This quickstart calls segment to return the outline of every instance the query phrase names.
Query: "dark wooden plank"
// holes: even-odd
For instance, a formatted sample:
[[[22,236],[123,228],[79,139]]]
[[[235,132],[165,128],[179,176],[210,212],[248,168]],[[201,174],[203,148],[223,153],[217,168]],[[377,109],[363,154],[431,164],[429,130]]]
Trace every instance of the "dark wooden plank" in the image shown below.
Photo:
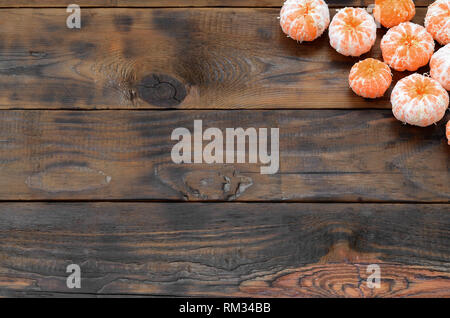
[[[82,199],[223,200],[264,201],[271,200],[314,201],[399,201],[450,202],[450,169],[449,162],[450,148],[445,137],[445,123],[448,118],[426,129],[402,124],[387,110],[360,110],[230,111],[17,111],[0,111],[0,200],[41,200],[54,199],[67,200]],[[194,119],[203,120],[203,130],[216,126],[225,134],[225,128],[279,128],[280,167],[278,173],[270,175],[260,175],[261,164],[176,164],[172,162],[171,151],[176,142],[171,140],[172,131],[178,127],[185,127],[193,133]]]
[[[77,4],[83,7],[194,7],[198,6],[215,7],[217,6],[224,7],[280,7],[285,0],[77,0]],[[1,0],[0,7],[64,7],[75,2],[72,0]],[[367,6],[375,2],[373,0],[325,0],[330,7],[343,6]],[[416,6],[427,6],[434,1],[431,0],[414,0]]]
[[[343,57],[329,46],[327,33],[314,42],[299,44],[283,35],[278,23],[279,9],[251,9],[210,8],[200,9],[83,9],[81,30],[67,29],[65,23],[67,13],[61,9],[10,9],[0,10],[2,25],[0,32],[0,108],[35,108],[44,109],[75,108],[100,109],[119,108],[129,109],[144,108],[200,108],[204,109],[271,108],[390,108],[389,90],[383,99],[369,100],[356,96],[348,86],[348,74],[351,67],[359,58]],[[372,57],[381,58],[379,43],[386,29],[380,29],[377,43],[371,52],[360,58]],[[423,23],[425,12],[424,8],[418,10],[414,22]],[[410,73],[394,72],[394,82]],[[428,71],[426,67],[419,72]]]
[[[19,295],[48,296],[56,293],[133,294],[142,295],[207,296],[334,297],[338,296],[361,297],[450,296],[450,205],[384,204],[325,204],[153,203],[1,203],[0,208],[0,296]],[[72,263],[81,265],[81,289],[70,290],[66,286],[66,266]],[[371,289],[366,286],[368,264],[378,264],[381,269],[381,289]]]

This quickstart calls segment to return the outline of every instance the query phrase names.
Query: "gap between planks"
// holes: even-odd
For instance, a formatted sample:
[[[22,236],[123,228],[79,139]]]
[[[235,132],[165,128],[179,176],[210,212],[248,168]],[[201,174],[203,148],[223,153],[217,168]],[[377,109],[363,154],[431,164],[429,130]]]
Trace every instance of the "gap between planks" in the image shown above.
[[[398,200],[386,201],[358,201],[354,200],[344,201],[331,201],[309,200],[285,200],[287,201],[278,200],[258,201],[252,200],[244,201],[246,200],[236,201],[212,200],[195,201],[173,200],[168,199],[166,200],[138,199],[76,199],[72,200],[68,199],[32,199],[28,200],[0,200],[0,205],[11,203],[114,203],[123,204],[127,203],[146,204],[156,204],[160,203],[181,204],[218,204],[222,203],[227,204],[287,204],[305,204],[327,205],[344,204],[367,205],[409,205],[413,204],[424,205],[450,205],[450,202],[442,201],[402,201]]]
[[[277,6],[272,6],[115,6],[111,7],[103,6],[79,6],[83,9],[173,9],[177,8],[182,9],[184,8],[189,9],[216,9],[225,8],[248,9],[268,9],[281,8],[281,6]],[[66,8],[66,6],[47,6],[43,7],[37,6],[16,6],[18,7],[10,6],[4,6],[0,5],[0,9],[53,9]],[[334,5],[332,4],[327,6],[330,8],[338,8],[336,9],[347,7],[344,5]],[[414,6],[417,8],[426,8],[429,6],[420,4]],[[362,7],[360,6],[354,6],[357,7]]]

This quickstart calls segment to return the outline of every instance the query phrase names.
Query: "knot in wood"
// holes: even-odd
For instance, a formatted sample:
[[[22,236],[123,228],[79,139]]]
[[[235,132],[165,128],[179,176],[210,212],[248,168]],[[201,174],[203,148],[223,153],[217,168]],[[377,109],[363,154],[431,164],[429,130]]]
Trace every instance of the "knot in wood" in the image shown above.
[[[176,79],[168,75],[162,74],[151,74],[144,77],[138,84],[138,90],[140,98],[144,100],[148,103],[157,106],[169,107],[179,105],[183,101],[186,96],[186,90],[184,85]]]

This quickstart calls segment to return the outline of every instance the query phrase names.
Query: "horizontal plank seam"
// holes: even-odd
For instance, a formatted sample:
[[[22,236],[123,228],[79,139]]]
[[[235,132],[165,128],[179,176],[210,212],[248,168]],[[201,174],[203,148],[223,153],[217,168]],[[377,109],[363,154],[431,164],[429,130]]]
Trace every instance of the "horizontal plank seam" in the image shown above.
[[[412,204],[423,205],[450,205],[450,201],[404,201],[400,200],[396,201],[332,201],[304,200],[305,201],[293,200],[280,201],[274,200],[261,201],[251,200],[246,201],[242,200],[238,201],[209,200],[195,201],[171,200],[145,199],[76,199],[72,200],[68,199],[56,199],[52,200],[46,199],[41,200],[37,199],[23,200],[12,200],[0,200],[0,204],[15,203],[138,203],[145,204],[160,203],[183,204],[210,204],[215,203],[238,204],[361,204],[359,205],[367,204],[390,205],[394,204],[399,205],[408,205]]]
[[[267,111],[271,110],[284,111],[297,111],[295,110],[304,111],[327,110],[352,111],[382,110],[384,111],[392,109],[390,108],[345,108],[310,108],[312,107],[304,108],[194,108],[190,107],[190,108],[122,108],[77,108],[8,108],[0,109],[1,112],[8,111],[71,111],[78,112],[113,111],[180,111],[184,112],[186,111],[190,111],[194,112],[199,111]]]
[[[103,6],[81,6],[82,9],[181,9],[185,8],[190,9],[218,9],[222,8],[237,9],[280,9],[282,6],[109,6],[111,7]],[[0,10],[3,9],[54,9],[65,8],[68,6],[47,6],[43,7],[39,6],[0,6]],[[343,8],[347,6],[339,5],[334,5],[332,4],[327,6],[330,8]],[[416,8],[427,8],[427,6],[423,5],[416,5]],[[355,6],[358,7],[363,7],[361,6]]]

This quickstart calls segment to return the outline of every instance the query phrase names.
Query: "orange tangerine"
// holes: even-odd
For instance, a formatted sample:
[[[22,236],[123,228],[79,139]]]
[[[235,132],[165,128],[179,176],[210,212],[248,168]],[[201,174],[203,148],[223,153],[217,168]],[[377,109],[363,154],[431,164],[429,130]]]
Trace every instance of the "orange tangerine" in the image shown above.
[[[375,98],[383,96],[383,95],[389,87],[392,81],[392,75],[388,65],[378,60],[372,58],[368,58],[355,64],[351,69],[349,76],[349,84],[353,91],[358,95],[367,98]]]
[[[438,81],[448,92],[450,89],[450,44],[446,45],[434,53],[430,61],[430,73],[431,77]]]
[[[442,119],[449,104],[449,96],[446,90],[435,80],[429,77],[415,73],[397,82],[392,92],[391,97],[392,109],[394,116],[399,120],[414,125],[423,127],[428,126]]]
[[[448,142],[449,146],[450,144],[450,120],[449,120],[446,125],[446,135]]]
[[[427,32],[425,28],[417,24],[405,22],[388,30],[381,40],[381,48],[384,61],[392,68],[398,71],[402,71],[406,70],[410,71],[414,71],[428,63],[434,51],[434,41],[431,35]]]
[[[337,52],[346,56],[359,56],[369,51],[375,43],[376,37],[376,25],[372,16],[365,10],[361,8],[355,8],[347,7],[338,11],[338,12],[333,18],[330,25],[329,32],[330,44]]]
[[[329,24],[330,20],[329,10],[327,4],[322,0],[287,0],[283,5],[280,14],[280,24],[283,31],[286,34],[290,37],[300,42],[307,41],[312,41],[320,36],[325,31]]]
[[[433,37],[436,41],[443,45],[450,43],[450,0],[437,0],[428,7],[427,13],[425,19],[425,26],[427,30]]]
[[[399,25],[400,23],[410,21],[414,17],[415,13],[415,6],[413,0],[375,0],[375,6],[373,11],[374,15],[376,21],[381,23],[384,27],[389,28]]]

